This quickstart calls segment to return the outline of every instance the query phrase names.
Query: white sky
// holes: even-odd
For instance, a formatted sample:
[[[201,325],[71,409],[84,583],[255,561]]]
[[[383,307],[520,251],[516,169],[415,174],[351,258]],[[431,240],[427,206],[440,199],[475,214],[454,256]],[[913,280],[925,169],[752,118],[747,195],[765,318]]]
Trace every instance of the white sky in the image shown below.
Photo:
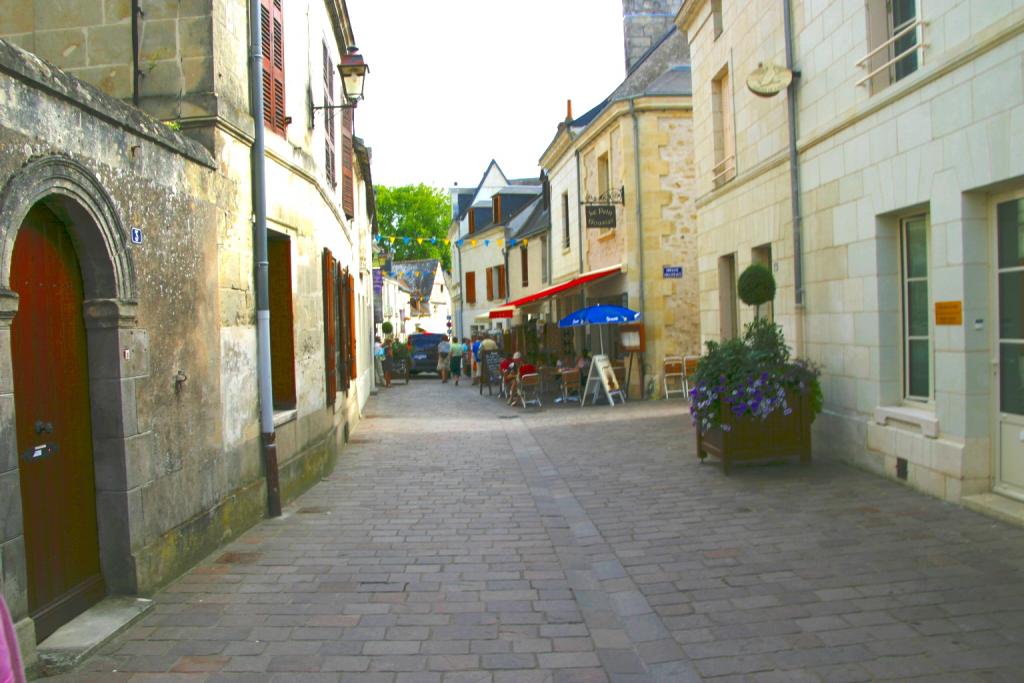
[[[624,78],[622,0],[346,0],[357,44],[370,69],[365,86],[365,97],[356,110],[355,132],[373,149],[372,171],[375,184],[394,185],[422,183],[441,188],[475,185],[493,157],[509,177],[537,176],[539,159],[566,114],[566,99],[572,99],[574,116],[580,116],[606,97]]]

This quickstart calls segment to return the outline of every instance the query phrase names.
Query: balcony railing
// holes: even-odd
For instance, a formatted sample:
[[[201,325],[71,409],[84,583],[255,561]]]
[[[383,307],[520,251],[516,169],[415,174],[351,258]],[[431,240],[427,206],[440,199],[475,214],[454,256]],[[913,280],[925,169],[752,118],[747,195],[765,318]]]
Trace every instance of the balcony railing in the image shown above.
[[[721,160],[712,168],[713,178],[713,185],[716,189],[733,178],[735,175],[735,155],[730,155]]]
[[[876,47],[863,57],[855,64],[855,68],[870,68],[870,60],[882,51],[887,50],[902,38],[928,25],[921,19],[914,19],[897,28],[889,39]],[[923,35],[919,35],[917,41],[884,63],[868,73],[856,83],[858,87],[869,83],[873,78],[889,69],[907,57],[925,48],[927,44],[923,41]]]

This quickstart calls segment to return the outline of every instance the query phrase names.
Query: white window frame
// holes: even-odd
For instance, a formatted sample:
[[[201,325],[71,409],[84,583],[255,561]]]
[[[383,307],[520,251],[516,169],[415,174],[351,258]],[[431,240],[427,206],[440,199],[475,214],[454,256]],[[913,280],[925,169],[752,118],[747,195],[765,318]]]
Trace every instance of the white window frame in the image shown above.
[[[933,303],[931,237],[931,227],[928,213],[919,213],[902,217],[899,223],[899,257],[900,343],[899,365],[901,382],[900,395],[903,404],[916,407],[934,406],[935,386],[935,332],[933,310]],[[925,277],[907,278],[907,249],[906,230],[908,224],[919,220],[923,221],[926,235],[925,245],[927,262]],[[909,328],[908,289],[911,281],[925,281],[927,290],[928,332],[927,337],[919,335],[910,336]],[[928,341],[928,396],[916,396],[910,394],[910,342],[922,340]]]

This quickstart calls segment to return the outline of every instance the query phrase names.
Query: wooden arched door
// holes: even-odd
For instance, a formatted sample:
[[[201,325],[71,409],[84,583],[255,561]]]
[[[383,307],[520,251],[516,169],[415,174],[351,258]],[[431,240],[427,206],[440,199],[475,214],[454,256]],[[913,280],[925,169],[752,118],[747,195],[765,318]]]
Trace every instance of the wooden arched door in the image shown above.
[[[29,614],[34,618],[38,641],[103,597],[105,592],[99,559],[86,334],[82,315],[83,285],[79,262],[67,231],[55,214],[40,204],[30,211],[18,233],[11,264],[11,288],[19,295],[19,308],[11,327],[11,346],[28,585]]]

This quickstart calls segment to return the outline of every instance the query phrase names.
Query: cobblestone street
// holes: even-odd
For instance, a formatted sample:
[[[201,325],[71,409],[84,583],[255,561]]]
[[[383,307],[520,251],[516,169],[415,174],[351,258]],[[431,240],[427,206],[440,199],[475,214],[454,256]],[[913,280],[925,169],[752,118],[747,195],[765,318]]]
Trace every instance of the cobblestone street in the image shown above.
[[[739,467],[726,479],[717,463],[698,464],[684,402],[634,402],[622,407],[512,409],[466,385],[456,388],[425,377],[373,397],[332,475],[286,509],[285,517],[260,523],[155,596],[156,607],[63,681],[123,681],[415,683],[540,683],[736,681],[1019,681],[1024,679],[1024,531],[925,496],[872,475],[819,459],[810,469],[791,463]]]

